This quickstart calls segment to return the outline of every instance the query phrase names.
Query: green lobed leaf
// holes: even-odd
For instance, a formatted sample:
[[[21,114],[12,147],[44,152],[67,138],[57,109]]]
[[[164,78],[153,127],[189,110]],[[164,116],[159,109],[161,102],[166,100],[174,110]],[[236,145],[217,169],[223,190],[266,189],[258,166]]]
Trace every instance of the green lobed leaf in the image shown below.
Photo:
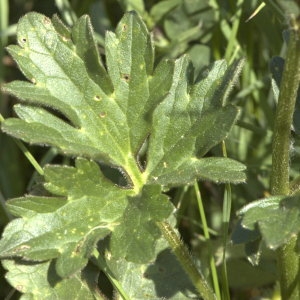
[[[209,107],[204,103],[208,100],[203,97],[199,99],[200,89],[203,95],[208,95],[211,85],[204,82],[195,86],[191,94],[189,93],[193,82],[192,75],[192,69],[188,57],[184,57],[175,61],[173,84],[168,94],[162,102],[158,105],[153,114],[153,127],[152,134],[150,135],[147,166],[145,172],[148,177],[150,182],[165,185],[176,185],[184,183],[190,183],[199,178],[204,178],[218,181],[219,182],[241,182],[245,181],[244,168],[242,165],[229,160],[215,160],[216,166],[212,162],[208,167],[208,161],[200,161],[196,158],[202,156],[215,145],[224,140],[237,119],[238,113],[238,109],[231,105],[217,107],[215,106]],[[222,73],[222,65],[220,65],[220,70]],[[232,171],[231,176],[227,175]]]
[[[268,198],[255,201],[247,205],[238,212],[238,215],[242,217],[241,225],[253,233],[249,235],[249,239],[244,242],[250,242],[260,237],[257,234],[257,227],[260,234],[268,247],[272,249],[276,249],[284,244],[294,236],[298,234],[300,230],[300,208],[298,204],[299,200],[299,196],[295,195],[296,196],[273,196]]]
[[[168,218],[174,208],[166,196],[161,193],[161,186],[150,185],[152,186],[144,186],[141,194],[135,197],[130,197],[128,200],[128,204],[121,221],[121,225],[114,230],[111,240],[111,253],[117,257],[122,257],[129,261],[136,263],[143,263],[148,262],[154,258],[155,252],[155,245],[161,234],[160,229],[156,226],[156,222],[164,220]]]
[[[94,268],[90,266],[85,270],[79,273],[74,274],[72,277],[61,280],[61,279],[56,273],[51,262],[33,263],[17,260],[5,260],[1,262],[6,270],[9,270],[5,277],[14,288],[22,293],[21,300],[37,300],[41,299],[50,300],[73,299],[85,299],[90,300],[99,299],[104,299],[97,293],[96,283],[98,276],[98,271]]]
[[[126,206],[126,196],[132,194],[131,190],[121,189],[104,179],[97,165],[93,162],[82,159],[77,159],[76,167],[50,166],[46,168],[45,175],[48,181],[45,187],[52,193],[67,197],[67,202],[62,198],[63,206],[57,205],[58,199],[54,198],[54,204],[49,209],[49,198],[30,197],[31,203],[23,205],[23,200],[29,203],[27,198],[16,199],[9,201],[8,209],[12,208],[11,213],[16,212],[23,217],[12,221],[6,228],[0,243],[0,257],[18,256],[28,260],[38,261],[57,258],[56,265],[58,274],[63,277],[70,275],[85,266],[96,242],[107,235],[117,226]],[[40,207],[36,204],[40,202]]]
[[[56,20],[54,27],[49,18],[36,13],[29,13],[19,21],[18,30],[18,38],[19,46],[9,46],[8,50],[18,64],[23,73],[32,83],[15,81],[5,86],[4,90],[24,100],[57,110],[68,119],[70,123],[41,108],[29,107],[22,105],[16,106],[16,112],[22,120],[10,119],[3,123],[2,129],[6,132],[29,142],[56,146],[64,153],[69,154],[82,155],[92,158],[99,158],[126,168],[130,156],[135,156],[149,131],[150,124],[145,116],[154,101],[159,101],[161,97],[157,90],[150,91],[150,81],[149,77],[153,71],[153,47],[151,38],[144,23],[135,13],[127,13],[120,23],[115,34],[107,32],[106,41],[106,57],[108,72],[104,69],[96,47],[90,22],[87,16],[81,17],[71,30],[71,37],[63,31]],[[157,88],[157,81],[153,79],[154,83],[153,87]],[[46,136],[43,132],[50,132]],[[153,92],[154,96],[150,97]]]

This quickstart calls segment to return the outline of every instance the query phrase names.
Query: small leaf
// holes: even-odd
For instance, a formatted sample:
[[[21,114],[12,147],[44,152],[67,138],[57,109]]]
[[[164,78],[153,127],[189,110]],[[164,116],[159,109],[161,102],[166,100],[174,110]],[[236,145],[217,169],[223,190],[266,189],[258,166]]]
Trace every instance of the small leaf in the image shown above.
[[[299,196],[295,195],[296,196],[275,196],[253,202],[241,209],[238,214],[242,217],[242,226],[253,231],[258,227],[260,233],[267,246],[272,249],[276,249],[298,234],[300,230],[300,208],[298,204],[299,200]]]
[[[122,257],[129,261],[137,263],[144,263],[149,261],[154,258],[156,241],[161,235],[159,228],[156,226],[156,222],[167,219],[174,209],[169,201],[167,196],[161,194],[161,187],[153,185],[151,186],[144,186],[142,193],[135,197],[129,198],[127,207],[122,218],[121,223],[113,232],[111,242],[111,253],[117,257]]]

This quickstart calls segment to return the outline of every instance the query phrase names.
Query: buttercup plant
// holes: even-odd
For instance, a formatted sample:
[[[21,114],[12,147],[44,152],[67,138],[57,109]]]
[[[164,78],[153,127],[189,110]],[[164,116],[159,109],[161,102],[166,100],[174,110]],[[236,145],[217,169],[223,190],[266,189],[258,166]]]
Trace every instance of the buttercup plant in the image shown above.
[[[205,156],[209,151],[226,138],[238,118],[239,109],[228,102],[229,93],[236,81],[243,63],[241,59],[228,67],[225,61],[217,61],[202,74],[194,74],[192,65],[186,54],[175,60],[163,60],[154,66],[154,46],[151,35],[139,15],[133,11],[125,14],[119,23],[115,32],[107,32],[105,39],[105,64],[99,54],[89,17],[85,15],[78,19],[72,28],[67,27],[56,15],[51,19],[32,11],[19,20],[17,32],[18,45],[10,45],[7,49],[28,81],[14,81],[4,85],[3,91],[21,99],[14,107],[18,118],[10,118],[2,121],[2,131],[26,142],[54,147],[63,154],[74,158],[74,165],[46,165],[40,172],[44,181],[44,191],[7,201],[7,209],[15,218],[5,228],[0,244],[0,253],[9,283],[23,294],[22,299],[103,299],[96,283],[100,269],[111,281],[116,291],[125,299],[167,298],[171,291],[172,299],[185,299],[197,294],[206,299],[215,299],[215,295],[204,277],[193,264],[175,229],[175,208],[166,193],[171,188],[194,183],[198,180],[208,180],[219,183],[240,183],[246,180],[245,165],[229,158]],[[104,165],[119,169],[126,184],[118,185],[110,180],[102,170]],[[180,279],[174,277],[176,284],[165,278],[178,272]],[[159,274],[162,268],[167,274]]]

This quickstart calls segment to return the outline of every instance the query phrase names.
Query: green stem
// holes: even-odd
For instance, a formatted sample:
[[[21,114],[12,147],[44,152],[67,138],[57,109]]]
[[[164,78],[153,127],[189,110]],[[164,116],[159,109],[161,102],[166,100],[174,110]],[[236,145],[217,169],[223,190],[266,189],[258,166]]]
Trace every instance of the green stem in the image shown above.
[[[210,239],[209,229],[208,227],[203,204],[201,195],[199,187],[197,182],[194,182],[194,187],[198,204],[201,221],[202,223],[204,236],[207,241]],[[210,264],[211,275],[215,293],[218,300],[222,299],[221,298],[219,283],[214,256],[210,250],[211,255],[209,260]]]
[[[231,185],[226,183],[225,188],[223,204],[223,215],[222,219],[223,225],[223,233],[222,237],[223,243],[222,266],[222,283],[223,287],[222,291],[223,296],[222,299],[225,300],[229,300],[230,298],[229,286],[228,279],[227,267],[226,258],[226,253],[228,240],[229,224],[230,219],[232,202],[231,191]],[[224,140],[222,143],[222,148],[223,156],[227,158],[227,151],[226,146]]]
[[[205,300],[215,300],[216,298],[213,292],[204,278],[200,273],[196,267],[187,249],[173,229],[167,222],[159,222],[157,223],[162,233],[168,242],[173,252],[180,263],[182,267],[189,277],[202,298]]]
[[[291,139],[291,128],[295,104],[300,81],[300,24],[293,20],[292,21],[284,69],[281,82],[280,91],[275,119],[273,135],[272,156],[271,191],[272,195],[287,195],[290,193],[289,184],[289,155]],[[296,241],[294,238],[277,251],[278,257],[278,262],[280,274],[280,282],[282,299],[296,300],[300,300],[299,279],[299,257],[295,249]]]

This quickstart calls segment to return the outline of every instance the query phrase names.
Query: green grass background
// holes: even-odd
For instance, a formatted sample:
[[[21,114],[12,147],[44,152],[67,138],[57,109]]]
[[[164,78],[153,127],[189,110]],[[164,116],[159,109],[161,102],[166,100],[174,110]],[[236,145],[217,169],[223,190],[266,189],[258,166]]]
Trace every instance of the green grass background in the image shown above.
[[[225,58],[229,63],[243,56],[246,60],[239,82],[232,92],[231,101],[241,108],[239,122],[226,141],[227,155],[244,163],[248,166],[248,180],[246,184],[231,187],[231,195],[232,207],[231,212],[226,215],[223,209],[224,187],[205,182],[200,184],[204,208],[211,234],[210,241],[205,241],[199,216],[197,200],[194,189],[185,187],[171,191],[171,195],[179,207],[180,228],[183,238],[187,243],[195,256],[205,264],[210,254],[208,249],[214,249],[217,263],[221,260],[222,250],[222,241],[221,237],[222,219],[230,216],[229,233],[237,222],[235,212],[246,203],[268,195],[271,155],[271,139],[275,104],[271,89],[270,61],[273,56],[284,54],[285,49],[281,32],[287,27],[286,16],[294,7],[294,1],[264,1],[265,5],[252,19],[246,21],[263,2],[258,0],[173,0],[174,8],[164,13],[162,8],[153,11],[153,5],[164,1],[118,0],[42,0],[0,0],[0,85],[11,80],[24,78],[4,48],[7,44],[15,43],[16,23],[21,16],[30,11],[35,11],[51,16],[56,13],[69,25],[79,16],[86,13],[90,15],[94,28],[98,35],[99,49],[103,54],[103,40],[106,30],[113,30],[125,11],[133,8],[142,15],[148,26],[153,31],[156,44],[156,59],[175,58],[184,53],[189,54],[198,73],[215,60]],[[276,293],[274,256],[272,252],[264,251],[260,266],[254,267],[249,264],[241,247],[229,246],[227,254],[228,279],[232,294],[232,299],[251,299],[252,295],[275,297]],[[7,199],[23,195],[30,191],[36,175],[33,168],[13,139],[0,132],[0,232],[7,223],[10,217],[5,210],[4,204]],[[48,162],[67,162],[54,151],[35,146],[28,146],[29,150],[41,164]],[[0,268],[0,299],[18,299],[19,295],[4,280],[4,270]],[[0,113],[6,118],[14,115],[12,107],[16,100],[0,92]],[[292,161],[292,176],[297,176],[299,165],[297,136],[295,136]],[[222,155],[222,148],[219,146],[214,149],[212,154]]]

